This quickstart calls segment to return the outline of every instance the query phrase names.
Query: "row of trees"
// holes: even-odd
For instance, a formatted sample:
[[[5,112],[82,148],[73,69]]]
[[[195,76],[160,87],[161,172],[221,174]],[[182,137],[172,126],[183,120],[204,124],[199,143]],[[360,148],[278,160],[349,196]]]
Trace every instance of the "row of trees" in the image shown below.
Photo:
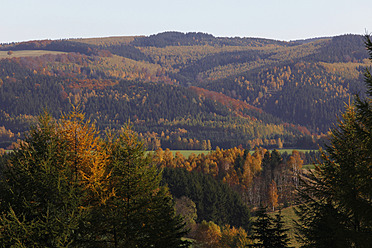
[[[166,187],[160,185],[161,175],[157,166],[151,164],[149,157],[145,158],[144,153],[136,135],[129,129],[123,130],[118,137],[109,132],[105,134],[106,140],[102,139],[93,123],[84,120],[84,115],[75,110],[71,114],[62,116],[60,121],[56,122],[47,114],[40,117],[38,125],[33,128],[17,150],[1,158],[1,173],[0,188],[1,194],[0,215],[0,226],[2,230],[0,237],[3,247],[15,245],[21,247],[37,246],[60,247],[178,247],[186,246],[187,242],[180,239],[187,233],[182,220],[175,213],[173,202]],[[178,197],[188,196],[197,202],[198,215],[194,212],[194,220],[198,219],[199,224],[192,227],[192,237],[204,247],[243,247],[252,242],[247,234],[249,230],[249,210],[235,193],[225,185],[208,176],[196,172],[192,173],[179,169],[165,169],[165,183],[169,184],[172,194]],[[184,201],[176,199],[177,209],[184,205]],[[220,223],[220,227],[210,221]],[[175,176],[177,171],[182,173]]]
[[[234,190],[239,193],[242,198],[247,205],[257,207],[261,205],[266,205],[274,209],[280,205],[288,206],[293,204],[296,196],[295,191],[299,184],[298,176],[302,174],[302,166],[305,158],[310,163],[315,162],[317,153],[314,153],[312,158],[307,154],[293,150],[292,154],[285,153],[281,155],[277,150],[271,152],[264,149],[258,149],[252,154],[247,150],[236,148],[226,150],[218,148],[214,151],[196,156],[195,154],[191,154],[188,158],[184,158],[181,153],[177,152],[174,157],[172,153],[168,148],[164,152],[161,148],[149,154],[151,158],[159,167],[174,168],[182,168],[188,171],[210,175],[215,179],[224,183]],[[183,179],[178,179],[174,186],[181,185]],[[185,189],[186,185],[180,187]]]
[[[180,240],[187,232],[179,216],[175,215],[174,205],[166,187],[160,185],[161,175],[157,166],[152,166],[150,158],[145,158],[142,147],[134,133],[130,129],[125,130],[118,136],[106,132],[106,140],[102,139],[92,123],[84,121],[84,115],[74,110],[71,114],[63,116],[59,122],[55,122],[50,116],[44,115],[39,118],[38,125],[31,129],[30,133],[15,152],[2,157],[0,185],[1,196],[0,237],[3,247],[15,245],[21,247],[37,246],[60,247],[70,246],[75,247],[185,247],[188,242]],[[211,177],[196,172],[192,173],[179,169],[165,169],[165,181],[170,187],[173,195],[181,198],[186,195],[196,201],[198,211],[194,210],[194,222],[197,218],[200,223],[191,227],[193,231],[191,237],[204,247],[242,247],[252,243],[249,233],[249,210],[235,193]],[[177,209],[184,207],[185,200],[176,199]],[[212,221],[219,223],[220,227]]]

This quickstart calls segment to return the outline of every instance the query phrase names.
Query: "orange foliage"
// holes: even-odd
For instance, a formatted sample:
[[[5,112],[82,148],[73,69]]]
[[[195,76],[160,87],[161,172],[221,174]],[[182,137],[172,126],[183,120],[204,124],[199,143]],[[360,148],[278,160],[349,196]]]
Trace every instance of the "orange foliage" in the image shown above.
[[[216,92],[193,86],[191,86],[190,89],[197,93],[199,95],[210,99],[218,102],[237,112],[240,116],[242,113],[238,111],[241,110],[246,109],[251,110],[255,110],[261,113],[263,111],[262,110],[255,107],[244,102],[227,96],[221,93]]]

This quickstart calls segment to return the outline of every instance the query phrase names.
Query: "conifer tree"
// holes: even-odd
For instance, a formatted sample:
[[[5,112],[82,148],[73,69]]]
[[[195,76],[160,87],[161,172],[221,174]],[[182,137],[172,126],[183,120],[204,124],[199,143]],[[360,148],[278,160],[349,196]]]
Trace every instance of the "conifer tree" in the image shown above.
[[[284,227],[284,222],[282,219],[282,214],[280,209],[273,220],[274,241],[274,247],[279,248],[284,248],[289,247],[289,243],[290,239],[288,238],[287,231],[290,230]]]
[[[145,158],[141,143],[139,142],[135,133],[129,129],[124,129],[118,138],[113,138],[108,142],[110,154],[108,169],[111,173],[107,184],[108,192],[113,192],[113,196],[93,208],[92,225],[94,228],[94,233],[100,233],[100,238],[93,241],[97,244],[105,240],[109,243],[113,243],[115,247],[185,247],[189,243],[180,239],[187,233],[183,229],[184,225],[181,218],[175,214],[174,206],[170,195],[166,188],[160,186],[161,175],[156,166],[152,166],[149,159]]]
[[[84,191],[76,185],[75,170],[69,166],[68,155],[68,150],[65,143],[60,141],[57,131],[56,124],[48,114],[40,116],[38,126],[33,127],[19,149],[12,153],[3,170],[0,185],[1,194],[0,209],[0,242],[3,247],[64,247],[77,243],[78,238],[79,224],[85,213],[81,207],[83,203]]]
[[[370,72],[366,70],[367,98],[363,100],[357,95],[355,105],[349,105],[331,134],[330,143],[322,153],[323,162],[308,177],[302,180],[302,189],[300,189],[301,205],[299,205],[297,213],[300,218],[298,225],[298,235],[304,247],[370,247],[372,240],[372,166],[371,134],[372,126],[372,78]],[[372,59],[372,44],[367,36],[366,43]]]
[[[281,210],[276,215],[274,219],[267,213],[266,208],[261,206],[257,213],[257,219],[253,223],[252,229],[253,231],[252,239],[255,240],[255,243],[251,245],[248,245],[248,247],[265,248],[284,248],[289,247],[289,239],[286,233],[289,230],[284,228],[284,223],[282,220]]]
[[[266,208],[261,206],[259,210],[256,212],[257,216],[257,218],[252,224],[252,228],[253,234],[251,239],[256,240],[255,244],[248,246],[251,247],[264,248],[275,247],[273,246],[274,238],[273,240],[274,235],[274,231],[272,227],[272,219],[267,213]]]
[[[145,157],[141,144],[131,130],[127,129],[117,138],[102,139],[93,123],[84,120],[84,115],[76,109],[69,114],[64,115],[60,121],[55,121],[46,113],[39,118],[39,124],[31,130],[19,149],[12,153],[4,168],[0,180],[0,243],[2,247],[185,247],[189,243],[181,239],[185,233],[182,219],[175,214],[173,202],[167,188],[160,186],[161,174]],[[108,133],[107,137],[113,137]]]

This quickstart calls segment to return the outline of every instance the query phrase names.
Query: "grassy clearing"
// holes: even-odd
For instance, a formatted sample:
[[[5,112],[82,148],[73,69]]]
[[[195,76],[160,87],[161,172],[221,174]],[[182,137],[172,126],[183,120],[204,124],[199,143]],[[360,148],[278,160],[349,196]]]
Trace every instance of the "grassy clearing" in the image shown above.
[[[171,150],[171,151],[174,157],[178,151],[180,153],[186,158],[188,158],[191,154],[195,154],[197,156],[200,154],[206,154],[212,151],[204,150]],[[145,153],[153,152],[155,151],[148,151]]]
[[[178,152],[182,154],[185,158],[188,158],[191,154],[195,154],[197,156],[200,154],[206,154],[210,152],[211,151],[205,150],[171,150],[171,151],[173,154],[174,157],[177,152]]]
[[[315,151],[319,151],[317,150],[301,149],[277,149],[281,154],[287,152],[288,154],[292,154],[292,151],[295,150],[299,152],[303,152],[303,153]]]
[[[128,44],[133,41],[134,41],[136,37],[142,37],[140,36],[115,36],[111,37],[91,38],[73,39],[69,39],[72,41],[84,43],[92,45],[98,45],[106,46],[124,44]]]
[[[55,51],[37,50],[22,50],[18,51],[12,51],[12,55],[8,55],[8,51],[0,51],[0,59],[8,58],[21,57],[33,57],[40,56],[48,54],[56,55],[59,54],[67,54],[64,52]]]
[[[182,154],[185,158],[187,158],[193,153],[197,156],[200,154],[207,154],[214,151],[214,150],[175,150],[171,150],[171,151],[173,154],[174,157],[177,151],[178,152]],[[291,154],[293,150],[296,150],[300,152],[304,152],[317,151],[315,150],[296,149],[282,149],[278,150],[281,154],[285,152],[286,152],[289,154]],[[314,165],[310,164],[308,165],[304,165],[303,168],[305,168],[314,169]],[[254,152],[254,151],[250,151],[252,155]],[[270,151],[272,151],[271,149]]]
[[[315,169],[315,165],[313,164],[306,164],[308,165],[303,165],[303,167],[301,168],[306,169],[311,169],[309,170]]]
[[[294,220],[298,220],[298,218],[294,211],[294,207],[290,207],[282,209],[282,219],[284,222],[284,228],[287,228],[288,230],[287,234],[288,234],[290,241],[290,247],[296,248],[300,247],[300,243],[298,243],[295,237],[295,227]],[[279,212],[277,211],[268,213],[270,217],[275,218],[275,215]],[[252,217],[251,221],[255,221],[256,217]]]
[[[195,245],[196,241],[196,240],[189,238],[182,238],[182,240],[186,240],[192,243],[191,244],[189,247],[190,248],[194,248],[199,247]]]
[[[294,149],[269,149],[269,151],[277,150],[280,154],[282,154],[286,152],[289,154],[292,154],[292,151],[296,150],[296,151],[305,153],[308,152],[313,152],[311,151],[315,152],[319,150],[302,149],[298,149],[292,148]],[[249,152],[252,154],[256,151],[252,150]]]

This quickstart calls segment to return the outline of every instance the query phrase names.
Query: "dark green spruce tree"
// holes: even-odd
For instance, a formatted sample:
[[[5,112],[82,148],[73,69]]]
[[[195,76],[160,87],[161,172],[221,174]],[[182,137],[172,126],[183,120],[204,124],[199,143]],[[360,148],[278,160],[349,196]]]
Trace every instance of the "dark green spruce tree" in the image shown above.
[[[84,211],[80,208],[85,192],[75,184],[75,172],[72,167],[67,166],[68,149],[60,141],[56,133],[56,124],[49,115],[44,115],[39,118],[39,124],[31,130],[19,149],[13,152],[3,166],[0,181],[0,247],[65,247],[77,244],[79,228],[79,223],[84,216]]]
[[[185,247],[190,243],[181,239],[185,234],[183,221],[180,216],[176,215],[173,201],[167,188],[160,186],[161,174],[157,167],[151,165],[151,161],[146,158],[141,144],[138,140],[137,135],[129,129],[125,129],[118,137],[111,139],[108,143],[110,152],[108,170],[110,171],[109,182],[107,185],[107,192],[114,192],[114,195],[101,204],[96,205],[93,209],[91,219],[93,234],[99,234],[99,238],[92,239],[92,245],[96,247],[103,241],[115,247]]]
[[[323,162],[310,174],[302,179],[302,187],[299,191],[300,197],[300,204],[297,211],[299,217],[298,226],[298,238],[303,243],[303,247],[358,247],[363,248],[371,247],[372,239],[372,77],[368,69],[365,74],[367,89],[367,96],[364,100],[357,96],[354,104],[349,104],[338,123],[331,133],[330,142],[325,151],[321,151]],[[366,44],[372,60],[372,43],[367,35]]]
[[[280,209],[279,211],[275,216],[272,223],[273,223],[273,228],[274,236],[273,241],[274,247],[279,248],[285,248],[290,247],[289,244],[290,239],[289,238],[287,233],[289,229],[284,227],[284,222],[282,219],[282,214]]]
[[[257,216],[256,220],[252,224],[252,229],[253,233],[252,238],[254,240],[254,244],[248,246],[250,247],[261,248],[285,248],[289,247],[289,239],[286,233],[289,230],[284,228],[284,223],[282,220],[281,210],[275,216],[275,218],[271,217],[267,212],[267,210],[265,207],[261,207],[257,212]]]
[[[268,215],[265,207],[260,207],[260,208],[256,213],[257,218],[252,224],[252,230],[253,232],[252,239],[255,240],[255,244],[251,245],[250,246],[250,247],[263,248],[273,247],[273,237],[274,233],[272,227],[272,218]]]

